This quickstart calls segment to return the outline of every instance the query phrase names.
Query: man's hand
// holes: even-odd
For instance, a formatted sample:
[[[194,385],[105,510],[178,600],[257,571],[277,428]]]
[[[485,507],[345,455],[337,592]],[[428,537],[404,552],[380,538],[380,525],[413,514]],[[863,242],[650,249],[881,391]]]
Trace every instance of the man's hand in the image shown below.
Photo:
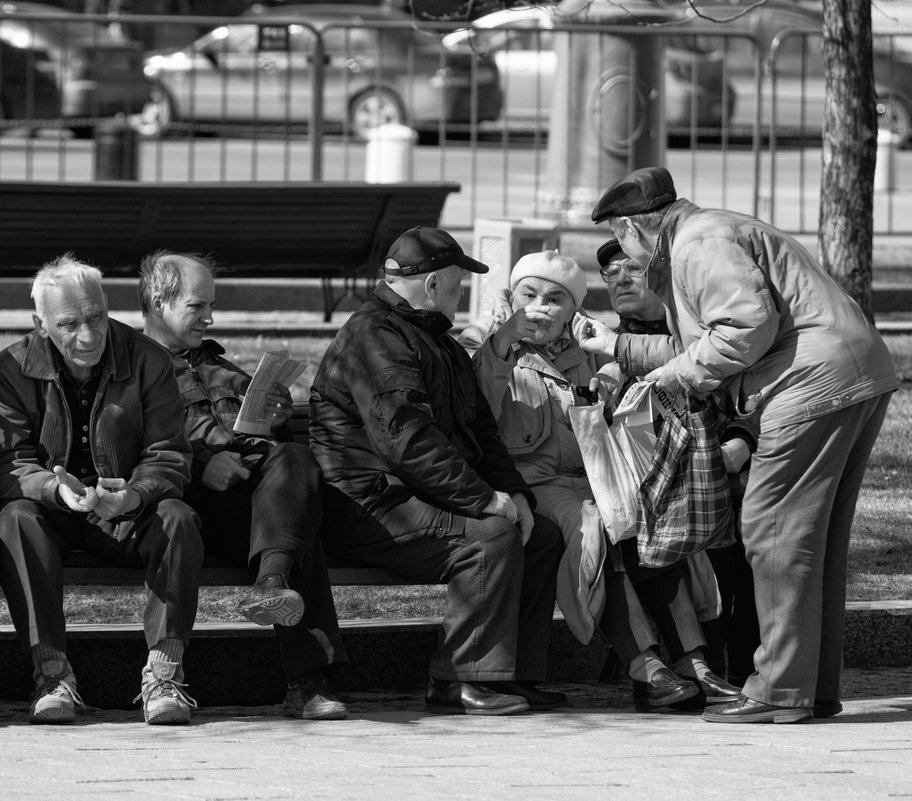
[[[673,369],[667,364],[652,371],[644,377],[644,381],[651,382],[655,382],[655,388],[662,390],[673,396],[680,386]]]
[[[66,471],[64,467],[58,465],[52,469],[57,479],[58,494],[65,505],[72,511],[86,514],[94,509],[99,501],[94,488],[86,486],[74,476]]]
[[[234,452],[222,451],[212,456],[205,468],[201,479],[204,487],[217,491],[224,491],[236,484],[249,478],[250,472],[242,463],[240,455]]]
[[[487,505],[482,511],[483,514],[489,514],[504,517],[510,522],[515,524],[517,522],[518,512],[517,507],[510,495],[504,492],[495,491],[494,495]]]
[[[584,350],[601,354],[612,360],[615,360],[615,350],[618,334],[606,324],[598,320],[578,313],[574,316],[571,326],[573,336]]]
[[[493,348],[498,358],[504,359],[513,344],[523,339],[534,336],[538,330],[540,321],[545,323],[549,322],[548,308],[543,306],[530,304],[512,314],[501,326],[493,336]]]
[[[726,472],[732,474],[740,472],[746,462],[750,459],[751,453],[747,442],[741,438],[734,438],[721,444],[721,449]]]
[[[94,509],[95,513],[104,520],[111,520],[133,510],[141,504],[141,498],[135,490],[128,486],[126,480],[122,478],[99,478],[97,483],[96,490],[98,501]]]
[[[590,391],[596,393],[599,400],[611,405],[617,394],[623,386],[627,378],[621,371],[618,363],[612,362],[605,365],[596,372],[591,379],[588,387]]]
[[[273,382],[273,389],[264,395],[264,410],[273,417],[271,428],[273,434],[286,425],[293,415],[293,401],[289,389],[277,382]]]
[[[510,496],[516,507],[517,511],[517,516],[516,525],[521,534],[523,547],[527,544],[531,536],[534,525],[534,519],[533,514],[526,497],[523,493],[515,492]]]

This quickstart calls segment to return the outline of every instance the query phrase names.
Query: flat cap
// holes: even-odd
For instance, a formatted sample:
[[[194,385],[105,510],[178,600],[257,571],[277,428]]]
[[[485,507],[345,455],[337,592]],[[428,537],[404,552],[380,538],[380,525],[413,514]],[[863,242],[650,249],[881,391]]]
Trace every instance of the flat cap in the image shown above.
[[[602,196],[592,213],[592,220],[597,223],[601,222],[610,217],[628,216],[654,211],[672,203],[678,198],[671,175],[664,167],[646,167],[632,172],[611,186]]]

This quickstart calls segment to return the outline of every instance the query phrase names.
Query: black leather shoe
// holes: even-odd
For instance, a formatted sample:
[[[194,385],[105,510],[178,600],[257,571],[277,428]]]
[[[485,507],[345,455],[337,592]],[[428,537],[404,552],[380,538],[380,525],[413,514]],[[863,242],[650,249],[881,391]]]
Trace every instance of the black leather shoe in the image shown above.
[[[762,703],[746,697],[742,695],[737,701],[723,705],[705,709],[702,716],[704,721],[722,723],[795,723],[812,719],[813,713],[812,708],[775,706]]]
[[[668,668],[663,667],[655,672],[649,681],[633,681],[633,695],[635,708],[640,712],[645,712],[677,702],[686,700],[698,694],[699,690],[698,686],[690,680],[683,679],[675,674]]]
[[[472,715],[505,715],[528,710],[529,705],[525,698],[491,691],[479,684],[470,682],[448,681],[430,677],[425,702],[428,707],[454,712]]]
[[[840,701],[834,700],[824,700],[815,698],[813,709],[814,718],[827,718],[835,716],[843,711],[843,707]]]
[[[559,692],[542,690],[537,687],[535,682],[529,681],[485,681],[483,686],[495,692],[522,697],[528,702],[529,709],[533,711],[542,711],[556,709],[567,705],[569,700],[566,694]]]
[[[727,682],[715,673],[707,672],[702,679],[686,676],[680,677],[696,682],[699,688],[698,694],[689,699],[671,704],[673,708],[684,711],[691,711],[702,709],[707,705],[712,704],[730,703],[739,699],[741,695],[741,689]]]
[[[700,687],[701,691],[705,696],[705,704],[711,704],[728,703],[733,701],[737,701],[741,696],[741,688],[729,683],[716,674],[708,671],[702,678],[697,680]]]

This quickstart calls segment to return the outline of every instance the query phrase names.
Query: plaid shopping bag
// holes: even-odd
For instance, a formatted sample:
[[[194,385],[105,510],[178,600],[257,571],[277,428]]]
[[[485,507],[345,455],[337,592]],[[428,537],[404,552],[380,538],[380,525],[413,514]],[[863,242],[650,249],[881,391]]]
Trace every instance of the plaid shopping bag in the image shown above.
[[[658,435],[651,465],[639,487],[639,493],[646,515],[646,527],[638,537],[638,548],[641,564],[652,567],[666,566],[692,554],[709,548],[725,546],[734,543],[734,523],[729,485],[719,441],[717,411],[713,402],[692,400],[680,414],[668,411]]]

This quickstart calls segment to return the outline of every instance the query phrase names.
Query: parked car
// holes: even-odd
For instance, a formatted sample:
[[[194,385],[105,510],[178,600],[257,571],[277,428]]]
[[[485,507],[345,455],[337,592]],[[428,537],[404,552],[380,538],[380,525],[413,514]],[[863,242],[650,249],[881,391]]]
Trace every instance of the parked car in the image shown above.
[[[444,45],[453,50],[469,49],[493,57],[500,73],[504,102],[501,120],[508,130],[536,129],[545,130],[548,126],[554,77],[557,69],[557,55],[554,50],[554,28],[563,22],[574,23],[573,17],[559,17],[545,7],[533,7],[502,9],[474,20],[471,28],[461,28],[443,36]],[[718,53],[706,52],[697,47],[694,38],[667,33],[665,37],[665,102],[666,124],[670,132],[689,130],[695,117],[698,128],[720,128],[735,109],[736,93],[723,80],[722,63]],[[680,16],[677,11],[631,0],[614,7],[603,8],[599,24],[628,25],[667,22]],[[594,34],[575,34],[577,47],[602,47]]]
[[[143,113],[142,131],[153,135],[164,131],[176,121],[219,123],[249,122],[279,124],[309,123],[312,114],[314,65],[318,33],[323,42],[323,122],[365,139],[372,128],[384,123],[402,123],[417,129],[440,130],[497,118],[501,107],[501,92],[495,64],[488,58],[448,51],[434,34],[419,28],[409,16],[383,7],[347,5],[285,5],[278,7],[256,7],[234,24],[216,28],[184,49],[146,54],[146,75],[155,82],[154,99]]]
[[[57,84],[53,77],[53,64],[45,57],[12,45],[0,38],[0,130],[18,127],[39,127],[42,121],[59,117],[60,97]]]
[[[29,72],[41,73],[21,86],[24,94],[14,95],[6,74],[3,80],[3,116],[23,112],[38,119],[46,117],[63,120],[77,136],[90,137],[98,120],[118,114],[130,115],[141,111],[149,97],[149,84],[143,73],[142,50],[138,43],[120,38],[103,25],[83,19],[80,15],[47,4],[24,2],[0,2],[0,41],[4,46],[4,65],[7,58]],[[53,108],[49,105],[49,82],[53,82],[56,96]],[[19,56],[11,56],[6,48],[19,51]]]
[[[719,29],[756,36],[761,55],[763,105],[761,112],[761,124],[764,131],[772,124],[772,114],[775,109],[777,134],[820,137],[824,108],[825,67],[822,46],[823,15],[819,9],[778,0],[772,0],[747,10],[743,3],[708,0],[701,0],[696,6],[702,14],[726,21]],[[877,36],[874,41],[874,63],[875,85],[882,126],[892,130],[902,143],[909,143],[912,136],[912,53],[898,47],[890,51],[888,39]],[[757,106],[756,79],[756,48],[749,39],[741,36],[699,38],[702,47],[722,54],[728,75],[738,95],[737,111],[730,124],[736,129],[752,127]],[[770,49],[777,36],[781,40],[773,63],[770,58]],[[775,99],[773,95],[773,67],[775,63]],[[705,25],[705,20],[693,20]]]

